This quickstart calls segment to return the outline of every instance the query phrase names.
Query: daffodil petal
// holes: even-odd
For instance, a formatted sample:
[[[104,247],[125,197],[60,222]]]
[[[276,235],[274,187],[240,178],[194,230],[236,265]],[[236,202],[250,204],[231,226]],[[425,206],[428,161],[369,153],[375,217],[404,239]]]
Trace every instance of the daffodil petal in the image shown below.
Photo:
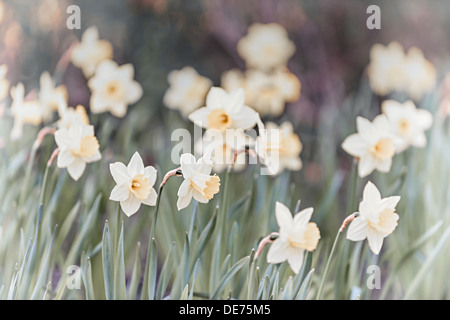
[[[121,184],[128,183],[128,182],[131,178],[128,172],[127,168],[123,163],[119,162],[115,162],[115,163],[110,164],[110,171],[112,176],[114,180],[117,184]]]
[[[367,237],[368,242],[370,248],[374,254],[378,254],[381,250],[383,244],[384,236],[382,233],[372,228],[368,228]]]
[[[275,212],[277,223],[280,229],[286,230],[290,230],[293,226],[293,219],[292,215],[290,211],[284,204],[280,202],[276,202],[275,208]]]
[[[192,188],[189,180],[184,180],[180,186],[178,190],[177,196],[179,197],[183,197],[187,195]]]
[[[272,264],[276,264],[281,263],[287,260],[288,256],[289,244],[286,242],[279,239],[276,239],[271,245],[267,254],[267,262]]]
[[[197,171],[197,166],[195,157],[191,154],[187,153],[181,155],[180,160],[181,167],[183,176],[186,180],[190,179]]]
[[[67,168],[70,176],[76,181],[80,178],[84,171],[86,166],[86,163],[80,159],[74,158],[74,160]]]
[[[68,149],[62,149],[59,154],[57,160],[57,165],[59,168],[63,168],[67,167],[74,161],[74,157],[72,155],[71,151]]]
[[[128,199],[130,195],[129,189],[128,188],[126,184],[122,184],[120,185],[116,185],[111,192],[110,197],[109,199],[113,201],[124,201]]]
[[[293,219],[293,224],[295,229],[301,228],[302,227],[306,227],[306,226],[310,220],[314,210],[311,206],[310,208],[308,208],[304,209],[296,214],[295,215]]]
[[[135,152],[132,157],[127,167],[128,172],[131,177],[133,177],[137,175],[144,174],[144,166],[143,161],[141,157],[138,152]]]
[[[227,92],[223,89],[219,87],[212,87],[208,93],[207,95],[206,102],[208,109],[212,110],[216,109],[220,109],[224,107],[223,102],[228,100],[228,96]]]
[[[287,259],[288,262],[291,268],[296,275],[300,270],[303,263],[304,254],[304,250],[302,249],[295,248],[289,247],[289,253]]]
[[[381,195],[379,191],[375,185],[370,181],[368,181],[364,188],[363,193],[363,199],[364,201],[369,203],[373,206],[375,206],[380,203],[381,199]]]
[[[211,111],[212,110],[206,107],[202,107],[189,114],[188,118],[191,121],[196,125],[200,127],[207,128],[208,126],[208,116]]]
[[[366,220],[360,217],[356,217],[350,224],[347,231],[347,239],[353,241],[360,241],[364,240],[367,236],[368,230],[368,224]]]
[[[379,207],[380,205],[380,211],[382,211],[386,209],[395,209],[396,205],[397,205],[401,198],[400,196],[391,196],[389,197],[383,198],[380,202]]]
[[[238,113],[241,111],[241,107],[244,105],[245,95],[244,91],[241,87],[237,89],[232,91],[228,94],[227,101],[226,109],[227,113],[232,114]]]
[[[345,139],[341,146],[347,153],[355,157],[361,157],[365,154],[367,153],[368,146],[366,141],[361,137],[361,135],[356,133],[349,136]]]
[[[372,173],[375,168],[376,164],[376,162],[372,156],[368,155],[365,155],[359,159],[358,166],[358,175],[362,178],[367,176],[371,173]]]
[[[157,176],[157,170],[152,166],[148,166],[144,168],[144,177],[146,177],[149,181],[150,185],[154,186]]]
[[[129,217],[134,214],[138,211],[141,205],[141,200],[138,199],[132,195],[131,195],[125,200],[120,202],[121,207],[124,213]]]
[[[247,106],[243,105],[239,110],[239,111],[231,115],[233,127],[239,129],[244,129],[244,130],[253,128],[256,124],[258,116],[258,113],[251,108]]]
[[[190,203],[192,199],[192,190],[189,192],[184,196],[179,197],[177,203],[177,207],[179,211],[187,207]]]
[[[156,204],[157,198],[157,194],[155,190],[155,189],[152,188],[149,195],[146,199],[142,200],[142,204],[143,203],[150,206],[154,206]]]

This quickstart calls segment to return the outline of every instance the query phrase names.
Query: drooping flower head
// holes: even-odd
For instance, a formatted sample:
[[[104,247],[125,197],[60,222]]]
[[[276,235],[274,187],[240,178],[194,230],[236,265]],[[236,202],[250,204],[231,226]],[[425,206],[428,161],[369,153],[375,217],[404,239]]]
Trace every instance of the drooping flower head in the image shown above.
[[[358,172],[360,177],[364,177],[370,174],[376,169],[382,172],[389,172],[392,163],[392,159],[396,151],[395,147],[398,142],[398,138],[394,135],[390,129],[389,122],[385,115],[378,115],[372,122],[362,117],[357,117],[356,121],[358,132],[347,137],[342,144],[342,148],[348,153],[358,159]]]
[[[320,232],[316,224],[310,221],[314,208],[308,208],[300,211],[293,216],[288,208],[280,202],[276,202],[275,212],[278,225],[280,229],[279,236],[272,244],[267,254],[267,262],[274,264],[280,263],[287,261],[294,272],[297,273],[300,271],[303,261],[305,250],[311,252],[316,249],[320,238]]]
[[[145,167],[142,159],[138,152],[135,152],[127,166],[120,162],[117,162],[110,164],[110,171],[117,185],[113,189],[110,196],[110,200],[118,201],[123,211],[128,217],[136,213],[142,204],[153,206],[156,204],[157,194],[153,187],[155,183],[157,175],[156,169],[152,166]]]
[[[209,92],[206,99],[206,106],[198,109],[189,115],[189,119],[197,125],[207,129],[216,129],[224,132],[227,129],[241,129],[245,130],[254,127],[258,118],[258,114],[251,108],[244,104],[245,97],[244,90],[241,88],[228,93],[223,89],[218,87],[212,87]]]
[[[88,85],[92,93],[90,100],[90,108],[92,113],[99,113],[108,112],[117,117],[124,117],[127,111],[128,105],[135,103],[142,97],[143,90],[140,84],[133,79],[134,75],[134,68],[132,64],[126,64],[119,66],[113,60],[106,60],[101,62],[96,71],[95,76],[88,81]]]
[[[424,109],[420,109],[416,108],[415,104],[410,100],[404,103],[403,104],[394,100],[387,100],[382,103],[381,107],[383,112],[389,121],[392,131],[398,136],[396,150],[397,153],[402,152],[410,146],[418,147],[420,148],[425,147],[427,142],[425,132],[427,130],[431,127],[433,121],[433,117],[431,113]]]
[[[74,180],[78,180],[84,172],[87,163],[95,162],[101,159],[101,154],[99,150],[99,144],[94,132],[94,127],[90,125],[75,124],[68,128],[62,127],[55,132],[55,140],[60,150],[57,161],[57,166],[60,168],[67,168],[69,174]]]
[[[181,169],[184,180],[180,186],[177,194],[179,198],[177,203],[178,211],[188,206],[193,198],[201,203],[207,203],[219,192],[220,186],[220,178],[216,175],[211,175],[213,164],[210,158],[211,158],[210,152],[207,152],[204,156],[196,160],[192,154],[186,153],[181,155],[180,159]]]
[[[354,241],[361,241],[367,238],[370,248],[374,254],[379,254],[385,237],[391,234],[397,226],[399,217],[395,210],[396,206],[400,200],[400,196],[393,196],[382,198],[380,192],[373,183],[369,181],[366,185],[363,192],[363,199],[359,205],[359,215],[351,222],[347,232],[347,239]]]
[[[165,93],[163,100],[164,104],[170,109],[175,109],[180,111],[186,117],[196,109],[204,105],[206,95],[212,84],[211,80],[205,77],[199,75],[195,69],[189,66],[187,66],[179,70],[174,70],[169,73],[168,80],[170,86]]]
[[[90,78],[94,74],[97,67],[102,60],[113,59],[113,49],[111,43],[106,40],[99,40],[98,30],[96,26],[91,26],[83,32],[81,42],[76,45],[73,49],[71,58],[74,65],[81,69],[86,78]]]

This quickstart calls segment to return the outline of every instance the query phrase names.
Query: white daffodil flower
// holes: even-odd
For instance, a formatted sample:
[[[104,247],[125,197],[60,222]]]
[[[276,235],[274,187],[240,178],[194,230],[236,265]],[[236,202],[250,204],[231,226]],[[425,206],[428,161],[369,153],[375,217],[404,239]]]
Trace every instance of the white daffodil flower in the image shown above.
[[[101,159],[101,154],[99,150],[99,144],[97,139],[94,134],[94,127],[90,125],[72,125],[69,129],[62,127],[55,132],[55,140],[60,150],[57,161],[57,166],[60,168],[67,168],[69,174],[75,181],[79,179],[85,170],[86,163],[94,162]]]
[[[24,124],[31,124],[36,126],[41,124],[43,120],[42,109],[38,101],[34,99],[24,101],[24,86],[21,82],[15,86],[11,87],[11,94],[12,98],[11,113],[14,119],[14,124],[10,136],[12,140],[17,140],[22,136],[23,128]]]
[[[388,119],[383,114],[377,116],[372,122],[362,117],[357,117],[356,121],[358,133],[353,134],[347,137],[342,144],[342,148],[351,155],[359,159],[358,168],[358,173],[360,177],[364,177],[370,174],[376,169],[382,172],[389,172],[392,163],[392,159],[396,151],[395,146],[398,145],[398,137],[392,133]]]
[[[379,254],[383,243],[384,238],[391,234],[395,229],[398,224],[399,215],[395,212],[395,208],[400,200],[401,196],[394,196],[383,198],[382,199],[379,191],[375,185],[369,181],[366,185],[363,192],[363,199],[359,205],[359,215],[351,222],[347,232],[347,239],[354,241],[361,241],[367,238],[370,248],[374,254]]]
[[[91,26],[83,32],[81,40],[73,49],[71,57],[72,64],[81,69],[86,78],[88,78],[94,75],[96,69],[100,62],[104,60],[111,59],[113,58],[113,48],[110,42],[106,40],[99,40],[99,34],[96,26]]]
[[[403,46],[399,43],[394,41],[385,46],[381,44],[374,44],[370,51],[370,63],[367,68],[367,72],[370,84],[374,92],[380,95],[386,95],[393,91],[400,91],[404,89],[406,80],[406,76],[404,68],[404,63],[405,55]]]
[[[138,152],[135,152],[127,166],[120,162],[117,162],[110,164],[110,171],[117,185],[113,189],[110,196],[110,200],[118,201],[124,213],[129,217],[137,212],[142,204],[153,206],[156,204],[157,194],[153,186],[155,184],[157,173],[156,169],[152,166],[144,167],[143,161]]]
[[[210,175],[213,165],[213,163],[210,158],[210,152],[207,152],[204,156],[196,160],[194,156],[188,153],[182,154],[180,159],[181,169],[184,180],[180,186],[177,194],[179,198],[177,203],[178,211],[188,206],[193,198],[201,203],[208,203],[219,190],[220,186],[220,178],[216,175]]]
[[[282,170],[280,154],[282,151],[282,145],[283,135],[278,128],[267,129],[264,125],[260,119],[258,119],[258,136],[255,142],[255,151],[259,158],[262,164],[266,166],[269,175],[275,175],[281,172]]]
[[[246,100],[247,104],[249,105],[262,116],[266,116],[269,115],[277,117],[281,115],[284,112],[286,103],[290,102],[294,102],[299,99],[301,90],[301,84],[298,78],[286,68],[280,68],[269,74],[256,69],[247,70],[245,74],[246,78],[245,86]]]
[[[424,57],[422,50],[417,47],[410,47],[406,55],[404,62],[404,67],[406,78],[405,91],[408,92],[412,99],[419,100],[428,92],[433,89],[436,83],[436,69],[432,63]]]
[[[54,112],[58,110],[59,100],[63,99],[67,102],[68,94],[66,87],[62,85],[56,87],[51,76],[48,72],[42,72],[40,79],[39,102],[42,109],[43,120],[46,121],[50,120]]]
[[[116,62],[110,60],[106,60],[101,62],[96,71],[95,76],[88,81],[88,85],[92,93],[90,100],[90,109],[92,113],[101,113],[109,111],[113,115],[117,117],[125,117],[128,105],[135,103],[142,97],[143,90],[140,84],[133,80],[134,74],[134,68],[132,64],[126,64],[119,67]]]
[[[174,70],[169,73],[168,78],[169,87],[165,93],[163,100],[164,104],[170,109],[178,110],[186,117],[196,109],[204,105],[205,100],[208,90],[211,88],[212,82],[211,80],[198,74],[196,70],[190,66],[186,66],[180,70]]]
[[[286,65],[288,61],[293,55],[296,49],[294,43],[289,39],[287,31],[280,25],[276,23],[263,24],[259,23],[255,23],[248,28],[248,33],[240,39],[237,45],[237,50],[239,54],[245,61],[248,67],[260,69],[266,71],[277,67]]]
[[[267,262],[273,264],[281,263],[287,260],[292,270],[297,274],[300,270],[302,265],[305,250],[311,252],[316,249],[320,236],[320,232],[317,226],[314,222],[309,222],[313,213],[313,208],[308,208],[300,211],[293,216],[288,208],[280,202],[276,202],[275,212],[278,225],[280,229],[278,238],[272,243],[267,255]]]
[[[294,132],[293,125],[289,121],[285,121],[279,126],[272,122],[266,122],[266,130],[279,130],[280,134],[280,145],[278,150],[279,158],[279,168],[277,173],[279,173],[286,169],[294,171],[300,170],[302,167],[302,162],[300,158],[300,154],[303,148],[303,146],[298,135]]]
[[[242,129],[229,129],[224,132],[216,129],[207,129],[202,137],[194,146],[196,153],[202,155],[211,150],[211,159],[213,162],[213,172],[221,172],[230,165],[233,165],[233,170],[238,171],[243,170],[246,165],[246,153],[241,151],[247,146],[254,143],[254,139],[248,135],[246,135]]]
[[[258,118],[258,114],[251,108],[244,104],[245,97],[244,90],[240,88],[227,93],[224,89],[217,87],[212,87],[208,93],[206,100],[206,106],[198,109],[189,115],[189,119],[197,125],[204,128],[211,129],[215,129],[223,131],[227,129],[241,129],[245,130],[254,127]]]
[[[394,100],[387,100],[382,103],[381,107],[383,112],[389,121],[392,131],[400,138],[396,147],[396,152],[399,153],[411,146],[422,148],[426,146],[427,141],[425,133],[426,130],[430,129],[433,122],[433,117],[431,113],[424,109],[420,109],[416,108],[415,104],[410,100],[404,103],[403,104]]]

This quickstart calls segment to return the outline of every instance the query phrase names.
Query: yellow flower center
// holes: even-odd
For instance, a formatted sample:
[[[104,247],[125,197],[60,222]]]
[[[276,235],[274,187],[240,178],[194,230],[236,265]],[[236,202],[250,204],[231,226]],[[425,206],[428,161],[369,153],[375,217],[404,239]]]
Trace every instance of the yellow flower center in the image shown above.
[[[400,134],[404,135],[408,133],[411,127],[411,124],[409,120],[405,118],[402,118],[398,123],[398,129],[400,133]]]
[[[399,218],[398,214],[396,214],[394,209],[390,209],[388,208],[383,211],[379,214],[378,218],[375,222],[373,221],[369,221],[369,226],[377,230],[386,234],[388,234],[392,233],[398,224],[398,222],[397,222]]]
[[[395,152],[395,148],[393,143],[390,139],[386,138],[383,138],[378,141],[370,150],[371,154],[376,158],[380,159],[381,160],[386,160],[394,156]]]
[[[112,100],[118,100],[122,99],[123,95],[123,90],[121,82],[117,80],[110,80],[106,85],[105,92],[106,90],[106,95]]]
[[[216,109],[212,111],[211,111],[207,118],[209,128],[212,129],[217,129],[223,131],[226,129],[231,127],[232,122],[230,117],[226,112],[224,109]]]
[[[220,179],[218,176],[214,175],[215,176],[210,176],[210,178],[206,181],[206,185],[205,188],[202,188],[196,184],[191,180],[191,186],[201,194],[204,198],[209,200],[212,199],[215,194],[218,193],[220,185]]]
[[[94,136],[86,136],[82,138],[81,137],[79,148],[77,149],[71,148],[71,151],[74,156],[79,157],[90,157],[94,155],[99,149],[99,144],[97,138]]]
[[[297,233],[288,235],[288,239],[289,245],[296,248],[304,249],[308,251],[313,251],[316,249],[318,242],[320,238],[320,232],[316,224],[312,222],[309,222],[305,230],[302,234]]]
[[[273,45],[273,44],[270,43],[265,45],[262,51],[265,56],[274,56],[278,53],[276,49]]]
[[[151,185],[148,179],[146,177],[145,179],[143,175],[136,175],[131,181],[129,187],[130,192],[132,192],[135,197],[140,200],[147,199],[151,191]]]

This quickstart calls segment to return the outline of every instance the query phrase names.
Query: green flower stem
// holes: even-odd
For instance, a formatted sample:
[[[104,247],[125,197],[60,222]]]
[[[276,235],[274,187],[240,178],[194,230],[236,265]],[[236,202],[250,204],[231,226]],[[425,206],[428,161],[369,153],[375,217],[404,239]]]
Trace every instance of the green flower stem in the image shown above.
[[[36,154],[38,149],[35,144],[34,144],[31,150],[30,156],[25,173],[24,183],[23,186],[22,191],[20,195],[19,202],[19,208],[22,206],[25,200],[25,197],[27,193],[30,182],[31,174]]]
[[[41,190],[39,202],[39,204],[44,206],[45,208],[44,204],[46,192],[48,181],[48,177],[50,166],[51,165],[46,165],[46,168],[44,174]]]
[[[356,217],[352,214],[345,219],[336,236],[330,253],[328,259],[322,278],[318,291],[316,298],[317,301],[321,299],[326,280],[332,260],[333,260],[340,235],[350,221]],[[352,169],[351,184],[349,190],[347,209],[347,212],[352,212],[356,197],[357,179],[358,178],[357,167],[358,164],[355,158],[352,165]]]
[[[316,298],[316,300],[320,300],[322,295],[326,280],[331,263],[332,259],[333,259],[339,237],[341,233],[341,231],[339,230],[336,236],[326,265],[322,278],[318,291]]]
[[[145,300],[149,299],[148,285],[149,281],[150,256],[152,253],[151,247],[152,247],[151,243],[154,238],[156,230],[156,225],[158,216],[160,201],[164,185],[165,184],[161,184],[159,188],[155,211],[154,220],[151,229],[148,243],[148,247],[144,275],[141,298]]]

